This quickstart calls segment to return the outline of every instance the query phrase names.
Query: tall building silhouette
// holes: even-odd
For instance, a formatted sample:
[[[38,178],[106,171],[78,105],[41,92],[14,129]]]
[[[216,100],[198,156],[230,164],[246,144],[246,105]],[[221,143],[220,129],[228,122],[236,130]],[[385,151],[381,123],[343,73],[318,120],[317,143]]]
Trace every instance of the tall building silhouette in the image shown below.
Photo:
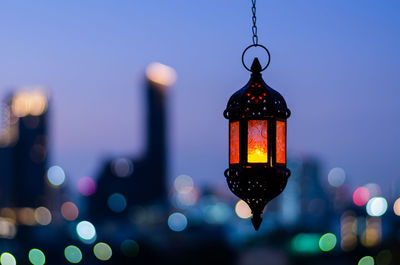
[[[0,197],[0,205],[8,207],[36,207],[44,204],[45,180],[45,176],[47,160],[47,116],[48,100],[45,94],[39,90],[33,90],[31,91],[20,91],[13,94],[8,97],[4,105],[3,112],[3,121],[2,132],[0,138],[0,182],[1,186]]]
[[[118,157],[105,162],[101,170],[97,183],[97,191],[89,199],[89,215],[93,218],[118,218],[126,213],[129,209],[138,205],[142,205],[152,203],[161,203],[165,202],[167,198],[166,185],[166,175],[167,167],[166,158],[167,154],[166,117],[166,94],[167,90],[174,82],[176,78],[176,73],[172,68],[158,63],[153,63],[147,68],[146,75],[146,89],[147,111],[146,123],[147,137],[146,151],[144,156],[140,158]]]

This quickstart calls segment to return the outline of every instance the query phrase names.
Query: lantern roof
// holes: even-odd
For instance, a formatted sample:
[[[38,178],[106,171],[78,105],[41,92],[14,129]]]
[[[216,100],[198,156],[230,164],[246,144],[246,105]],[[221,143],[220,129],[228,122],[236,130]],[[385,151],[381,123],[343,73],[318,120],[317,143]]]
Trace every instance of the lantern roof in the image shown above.
[[[281,94],[267,85],[263,79],[261,74],[262,68],[257,57],[253,61],[250,71],[252,72],[251,77],[247,84],[241,89],[235,92],[230,98],[228,102],[227,107],[224,113],[225,118],[232,120],[238,120],[242,118],[253,119],[264,119],[268,117],[272,117],[286,119],[290,116],[290,111],[287,107],[286,102]]]

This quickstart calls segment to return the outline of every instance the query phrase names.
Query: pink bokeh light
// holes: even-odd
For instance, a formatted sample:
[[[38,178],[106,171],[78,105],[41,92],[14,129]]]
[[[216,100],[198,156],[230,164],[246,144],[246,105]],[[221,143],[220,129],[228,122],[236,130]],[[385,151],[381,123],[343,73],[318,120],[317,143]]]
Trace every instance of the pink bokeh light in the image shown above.
[[[85,196],[89,196],[95,193],[97,187],[96,183],[92,178],[88,177],[83,177],[78,180],[78,189],[81,194]]]

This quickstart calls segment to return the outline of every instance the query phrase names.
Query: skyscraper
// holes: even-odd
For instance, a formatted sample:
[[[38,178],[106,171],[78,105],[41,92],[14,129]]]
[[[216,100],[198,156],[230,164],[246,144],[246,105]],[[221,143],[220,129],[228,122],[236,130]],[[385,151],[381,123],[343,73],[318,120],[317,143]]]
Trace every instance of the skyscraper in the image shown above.
[[[0,202],[2,206],[13,207],[36,207],[44,203],[45,176],[47,157],[47,116],[48,100],[44,92],[37,89],[27,91],[20,91],[13,94],[7,98],[3,111],[3,129],[0,138],[0,164],[1,174],[0,179],[2,186],[0,197]]]
[[[110,218],[118,218],[122,214],[126,213],[128,209],[136,205],[140,205],[158,202],[165,202],[167,198],[166,185],[166,175],[167,167],[166,158],[167,154],[166,117],[166,94],[167,90],[174,82],[176,78],[175,71],[170,67],[157,63],[153,63],[147,68],[146,75],[146,88],[147,110],[146,127],[147,125],[147,142],[146,151],[144,157],[133,159],[129,157],[118,157],[105,162],[98,179],[97,190],[89,199],[89,214],[91,217]]]

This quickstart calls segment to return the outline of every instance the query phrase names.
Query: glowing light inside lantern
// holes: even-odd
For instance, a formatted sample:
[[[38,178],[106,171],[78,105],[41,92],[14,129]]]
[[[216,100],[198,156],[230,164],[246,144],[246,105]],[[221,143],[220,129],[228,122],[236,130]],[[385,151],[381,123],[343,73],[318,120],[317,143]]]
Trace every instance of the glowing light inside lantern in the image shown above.
[[[231,122],[230,125],[230,164],[240,163],[239,162],[239,121],[235,121],[237,122]]]
[[[248,123],[248,163],[268,163],[268,139],[267,141],[268,134],[267,129],[268,129],[266,120],[249,120]]]
[[[276,121],[276,162],[279,163],[285,164],[286,162],[286,122],[280,121]]]

